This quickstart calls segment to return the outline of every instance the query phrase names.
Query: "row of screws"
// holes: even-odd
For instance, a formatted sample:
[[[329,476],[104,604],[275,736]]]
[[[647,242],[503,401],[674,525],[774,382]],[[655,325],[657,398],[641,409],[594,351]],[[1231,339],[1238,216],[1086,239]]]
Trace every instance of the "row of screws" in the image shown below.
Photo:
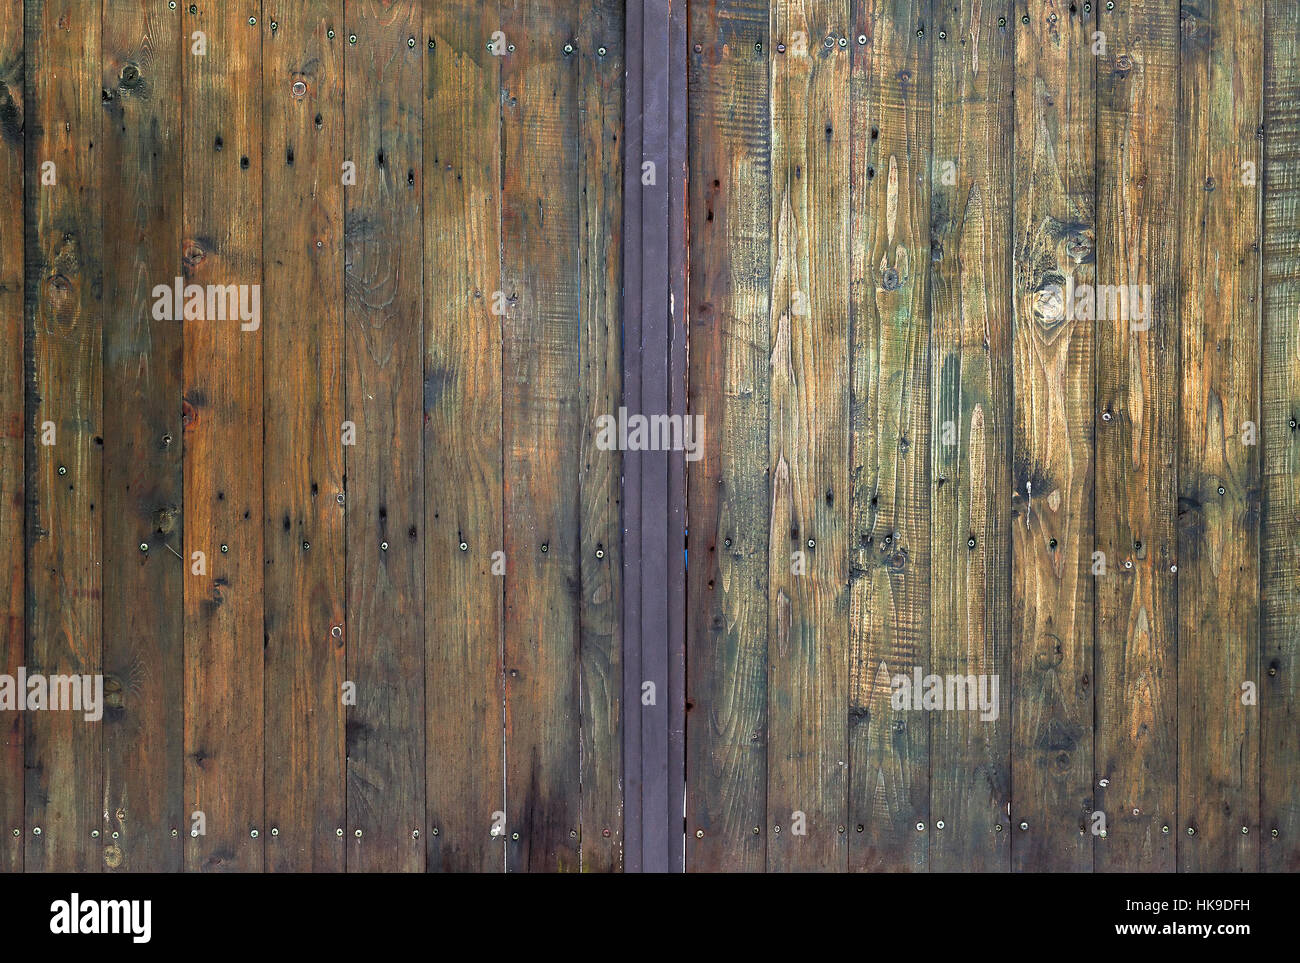
[[[924,822],[916,822],[915,827],[918,832],[922,832],[926,829]],[[1018,827],[1023,831],[1029,831],[1029,822],[1022,821]],[[935,828],[942,831],[945,827],[945,823],[942,819],[935,823]],[[697,829],[695,834],[696,838],[705,838],[705,830]],[[1196,830],[1190,825],[1187,829],[1187,836],[1195,836]],[[862,834],[865,830],[865,824],[858,824],[855,831]],[[1249,826],[1241,826],[1241,835],[1249,835]],[[781,825],[775,825],[773,829],[774,834],[779,834],[783,831]],[[1275,827],[1270,833],[1273,838],[1279,837],[1280,833]],[[1168,835],[1171,828],[1167,825],[1163,825],[1161,832]],[[761,835],[761,829],[756,826],[751,830],[754,835]],[[994,826],[995,832],[1002,832],[1004,827],[999,823]],[[844,825],[839,825],[838,832],[842,834],[846,831]],[[1107,834],[1103,831],[1099,835],[1104,839]],[[1136,809],[1133,814],[1139,814]]]

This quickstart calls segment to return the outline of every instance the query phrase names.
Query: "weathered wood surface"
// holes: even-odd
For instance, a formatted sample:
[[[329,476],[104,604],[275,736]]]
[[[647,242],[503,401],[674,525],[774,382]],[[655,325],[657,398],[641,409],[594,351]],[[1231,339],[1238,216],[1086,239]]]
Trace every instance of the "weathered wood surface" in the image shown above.
[[[103,660],[107,706],[104,719],[103,865],[124,872],[181,869],[184,847],[179,831],[188,821],[184,798],[183,598],[187,568],[182,561],[182,425],[183,322],[153,317],[153,287],[182,275],[181,14],[160,4],[106,0],[103,21],[103,164],[116,173],[113,189],[103,193],[104,220],[115,229],[104,233],[104,533]]]
[[[388,871],[622,868],[621,455],[595,445],[594,418],[617,410],[621,394],[621,234],[624,30],[622,4],[600,0],[495,5],[331,0],[76,3],[5,0],[0,7],[0,358],[0,671],[104,673],[103,722],[69,712],[0,711],[0,870]],[[249,285],[261,298],[257,320],[158,311],[156,288],[180,278],[195,285]]]
[[[26,438],[24,342],[25,332],[24,284],[25,124],[23,0],[6,0],[0,11],[0,574],[0,672],[14,677],[25,659],[25,448]],[[0,720],[0,872],[14,872],[23,870],[24,782],[24,721],[22,713],[12,713]]]
[[[806,795],[800,750],[834,746],[847,723],[849,869],[1133,871],[1286,869],[1297,865],[1296,698],[1296,300],[1295,15],[1288,4],[964,0],[953,4],[860,0],[825,20],[823,5],[798,6],[797,17],[818,21],[797,48],[784,2],[691,4],[691,406],[707,419],[705,457],[690,470],[688,869],[786,869],[794,852],[817,853],[812,869],[839,869],[838,825],[811,825],[804,841],[779,822],[792,792]],[[793,529],[790,447],[834,457],[836,370],[821,355],[796,350],[800,331],[849,340],[849,577],[837,586],[823,560],[801,578],[782,565]],[[996,717],[894,706],[894,675],[912,672],[999,678]],[[801,649],[833,662],[848,624],[849,679],[791,678],[790,643],[803,628],[800,598],[846,591],[850,602]],[[790,178],[813,185],[846,120],[850,129],[848,277],[820,241],[841,229],[839,184],[812,192],[806,215],[790,202]],[[811,317],[783,326],[804,258],[820,295]],[[817,77],[834,75],[828,117],[807,109]],[[843,34],[851,50],[847,79],[828,66]],[[793,416],[802,396],[819,399],[809,421]],[[765,503],[781,513],[763,532],[758,513]],[[792,746],[791,716],[807,729]]]

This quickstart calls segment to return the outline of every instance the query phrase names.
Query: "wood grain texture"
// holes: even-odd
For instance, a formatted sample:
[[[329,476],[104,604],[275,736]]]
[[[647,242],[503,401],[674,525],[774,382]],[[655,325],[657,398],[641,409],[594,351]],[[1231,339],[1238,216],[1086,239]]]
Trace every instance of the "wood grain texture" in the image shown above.
[[[917,709],[893,707],[894,678],[930,673],[931,493],[929,489],[930,371],[929,286],[932,9],[928,0],[864,0],[853,7],[854,37],[851,80],[852,142],[850,480],[852,487],[850,561],[849,819],[852,832],[848,864],[855,871],[925,870],[928,864],[930,719]]]
[[[936,6],[934,29],[944,37],[933,45],[933,156],[930,164],[932,344],[931,383],[932,601],[931,620],[933,673],[998,678],[1000,698],[994,716],[970,709],[935,713],[930,726],[930,808],[935,822],[928,854],[934,871],[1007,871],[1010,834],[1005,832],[1010,773],[1009,681],[1011,582],[1010,578],[1011,322],[1011,207],[1013,31],[1007,24],[1012,2]]]
[[[1260,6],[1215,0],[1182,10],[1179,156],[1181,380],[1178,486],[1178,842],[1177,865],[1182,872],[1255,870],[1259,857],[1259,708],[1245,703],[1244,684],[1259,685],[1260,455],[1256,433],[1260,418],[1260,191],[1257,183],[1246,184],[1244,162],[1259,164],[1262,115],[1263,17]]]
[[[1105,814],[1106,837],[1094,836],[1097,871],[1169,871],[1174,868],[1175,840],[1161,828],[1176,821],[1177,627],[1175,506],[1178,389],[1168,372],[1177,370],[1179,355],[1176,208],[1178,69],[1178,6],[1170,0],[1144,0],[1099,13],[1098,29],[1106,35],[1106,49],[1097,56],[1097,283],[1126,291],[1127,311],[1096,322],[1095,546],[1105,570],[1093,563],[1095,594],[1096,810]]]
[[[153,289],[181,276],[182,204],[182,14],[159,3],[105,0],[102,39],[103,164],[115,173],[114,188],[103,193],[103,221],[114,226],[104,237],[104,474],[103,655],[105,690],[102,856],[104,868],[127,872],[179,872],[185,850],[178,830],[188,823],[184,806],[184,608],[182,423],[183,321],[155,318]]]
[[[347,493],[347,680],[356,684],[356,704],[347,706],[347,870],[419,872],[425,868],[425,843],[414,834],[425,825],[425,647],[423,389],[423,174],[423,55],[420,5],[412,0],[390,4],[374,0],[349,0],[345,6],[345,102],[348,108],[344,156],[356,164],[356,185],[345,187],[345,418],[356,424],[356,445],[344,445]]]
[[[600,448],[594,428],[598,416],[616,413],[621,397],[622,163],[620,140],[623,131],[624,5],[620,0],[581,0],[578,12],[578,137],[579,339],[581,415],[583,428],[579,444],[579,569],[580,573],[579,650],[581,741],[581,867],[583,871],[614,872],[622,867],[622,650],[621,453]],[[656,711],[666,714],[672,698],[666,678],[660,686],[665,696],[656,699]],[[664,772],[655,781],[666,793],[670,773]]]
[[[1095,13],[1053,0],[1017,2],[1015,33],[1016,83],[1014,194],[1014,316],[1013,595],[1011,845],[1013,870],[1084,871],[1093,868],[1088,816],[1093,808],[1093,590],[1092,577],[1093,322],[1084,311],[1069,311],[1069,287],[1095,284],[1095,61],[1090,49]]]
[[[770,71],[767,52],[769,13],[765,0],[736,0],[714,4],[691,3],[690,32],[695,48],[689,59],[690,180],[689,411],[706,426],[701,458],[688,466],[689,533],[688,556],[687,781],[687,871],[761,871],[766,869],[767,721],[769,477],[768,445],[771,266]]]
[[[502,31],[517,50],[503,66],[502,282],[508,304],[503,339],[503,418],[506,560],[505,630],[507,866],[510,871],[570,871],[579,869],[580,781],[579,609],[580,605],[578,464],[567,454],[578,450],[582,424],[578,343],[580,337],[578,264],[579,204],[574,190],[578,168],[577,56],[562,49],[577,36],[576,4],[528,0],[503,13]]]
[[[100,4],[30,0],[26,7],[26,203],[31,240],[26,253],[25,317],[28,324],[26,422],[26,667],[28,674],[93,676],[102,670],[103,412],[103,248],[101,215],[101,110],[97,82],[100,72]],[[102,725],[78,711],[32,711],[26,719],[25,868],[29,871],[96,872],[102,867],[99,851],[89,843],[91,831],[101,829]],[[52,182],[42,183],[42,172],[52,175]]]
[[[189,824],[184,861],[189,871],[261,871],[263,867],[263,485],[263,325],[229,318],[193,317],[184,319],[184,439],[185,818],[203,813],[206,833]],[[261,30],[248,21],[261,13],[260,3],[246,0],[228,3],[205,0],[183,14],[184,168],[182,261],[187,286],[262,285],[262,119]],[[207,53],[197,54],[195,32],[203,35]],[[194,553],[204,553],[201,574]]]
[[[0,570],[5,573],[0,585],[0,672],[14,677],[25,659],[25,444],[24,197],[25,97],[23,0],[7,0],[0,8]],[[0,872],[17,872],[23,869],[24,787],[24,721],[21,712],[0,718]]]
[[[1293,39],[1300,35],[1300,5],[1272,0],[1265,5],[1264,121],[1262,223],[1263,251],[1262,278],[1263,354],[1262,379],[1262,447],[1264,486],[1261,527],[1260,826],[1260,871],[1300,871],[1300,802],[1294,791],[1295,773],[1300,764],[1295,735],[1300,727],[1300,684],[1296,675],[1300,653],[1300,509],[1300,139],[1300,53]]]
[[[848,308],[849,126],[839,103],[850,76],[847,44],[840,44],[848,14],[847,0],[828,0],[812,4],[776,2],[771,11],[771,43],[786,43],[786,53],[771,55],[772,170],[771,243],[769,468],[771,507],[769,520],[768,667],[767,865],[770,870],[842,870],[847,864],[848,737],[846,725],[848,645]],[[799,34],[807,38],[807,56],[796,52]]]
[[[425,25],[430,41],[426,59],[424,151],[426,302],[424,388],[426,499],[427,671],[428,869],[448,871],[500,871],[505,866],[503,840],[491,834],[494,813],[505,812],[501,650],[504,577],[494,566],[496,553],[503,552],[501,409],[500,76],[505,51],[497,52],[492,36],[501,24],[497,5],[469,1],[425,7]]]
[[[343,452],[338,433],[344,418],[343,283],[343,39],[326,35],[328,28],[342,23],[342,4],[336,0],[277,0],[262,16],[263,208],[277,229],[264,232],[264,542],[266,554],[264,641],[267,829],[278,831],[265,841],[267,871],[336,872],[344,869],[344,843],[335,835],[345,810],[345,755],[342,686],[345,676],[345,572]]]

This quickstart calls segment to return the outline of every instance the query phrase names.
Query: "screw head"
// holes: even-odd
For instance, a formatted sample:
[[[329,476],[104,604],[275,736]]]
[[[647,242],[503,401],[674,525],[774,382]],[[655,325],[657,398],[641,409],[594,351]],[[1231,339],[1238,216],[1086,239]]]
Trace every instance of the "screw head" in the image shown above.
[[[840,47],[846,47],[848,42],[846,37],[841,37],[837,40]]]
[[[607,53],[607,47],[602,46],[597,49],[598,55],[604,57]]]
[[[178,831],[175,827],[170,830],[170,836],[174,837],[178,836]]]
[[[1196,831],[1194,827],[1189,826],[1186,831],[1188,836],[1194,836]]]
[[[192,14],[197,14],[197,7],[194,3],[189,6],[189,12]]]
[[[937,829],[941,830],[945,828],[945,822],[942,820],[940,820],[935,823]]]
[[[259,831],[256,829],[251,829],[249,834],[251,838],[255,839],[259,837]]]
[[[512,840],[519,840],[520,836],[518,832],[514,832],[513,834],[512,832]]]
[[[41,827],[38,826],[33,828],[33,835],[39,836],[43,833]]]
[[[272,31],[276,31],[278,28],[278,22],[273,20],[269,24]]]
[[[574,50],[573,44],[565,44],[563,50],[566,55],[572,54]],[[699,48],[697,44],[697,51]]]
[[[354,34],[350,34],[348,39],[350,44],[356,44],[357,40],[357,36]]]
[[[359,828],[354,831],[354,837],[358,838],[362,837],[363,831]]]
[[[431,831],[432,835],[436,836],[440,835],[440,829],[437,827],[433,827]]]
[[[543,543],[540,547],[541,553],[548,553],[549,549],[548,543]]]
[[[99,830],[92,830],[91,834],[92,838],[97,838],[101,835]]]
[[[341,837],[344,835],[344,830],[341,828],[337,828],[336,831],[336,836]]]
[[[340,625],[336,625],[331,628],[331,636],[336,639],[341,638],[342,634],[342,628]]]
[[[221,544],[220,549],[221,553],[228,553],[229,549],[228,544]]]
[[[824,41],[824,45],[829,48],[834,46],[835,41],[832,36],[827,36]]]
[[[1101,416],[1102,420],[1105,422],[1109,422],[1112,417],[1111,412],[1107,411],[1104,411]]]
[[[815,548],[815,540],[811,538],[807,540],[807,548],[811,549]]]
[[[507,45],[507,50],[512,53],[516,51],[516,47],[513,43]],[[433,42],[431,39],[430,44],[432,47]]]
[[[603,548],[598,548],[595,552],[595,557],[598,559],[603,559],[605,555]]]
[[[947,33],[946,35],[946,31],[941,30],[939,33],[939,38],[942,40],[946,39]]]
[[[256,25],[257,21],[256,16],[249,16],[248,21],[249,25]]]
[[[1003,826],[999,823],[994,826],[995,832],[999,833],[1003,831]]]
[[[16,828],[13,830],[13,834],[16,838],[17,837],[21,835],[21,830]]]
[[[292,84],[292,92],[293,96],[300,98],[304,96],[306,92],[306,83],[300,80]]]
[[[273,827],[270,831],[270,833],[273,837],[277,837],[279,835],[279,831],[277,827]]]
[[[420,829],[413,829],[411,835],[413,839],[418,839],[420,836]]]
[[[169,0],[169,9],[176,9],[177,4],[175,0]]]
[[[62,476],[67,474],[67,470],[66,466],[58,466],[58,474]]]
[[[327,31],[327,37],[332,40],[335,36],[335,32],[332,28]]]
[[[925,830],[925,823],[918,821],[916,824],[916,830],[919,832]]]
[[[309,541],[303,541],[302,546],[303,550],[309,550],[311,546]]]
[[[859,34],[857,38],[857,43],[860,45],[865,45],[867,41],[867,38],[865,34]]]
[[[389,543],[386,541],[382,541],[380,547],[382,551],[387,551],[389,547]]]
[[[1161,832],[1164,834],[1170,834],[1170,828],[1167,824],[1161,827]]]
[[[1270,835],[1275,838],[1279,836],[1279,830],[1275,828],[1270,831]]]
[[[459,544],[459,548],[462,552],[467,551],[468,546],[467,542],[462,540]]]
[[[1028,821],[1023,821],[1019,824],[1019,828],[1023,831],[1027,831],[1029,827]]]
[[[139,550],[142,552],[147,553],[149,549],[148,543],[144,542],[139,543]]]
[[[1242,835],[1249,835],[1249,826],[1242,826],[1241,831]]]
[[[975,548],[977,543],[975,538],[972,536],[968,538],[968,548],[972,549]]]
[[[1224,486],[1218,486],[1217,491],[1220,496],[1226,494],[1226,490]]]
[[[414,49],[416,42],[414,37],[408,37],[408,47]]]
[[[1124,565],[1124,569],[1128,570],[1132,569],[1133,565],[1132,560],[1125,560]]]
[[[774,828],[774,833],[778,834],[782,831],[780,825],[775,825]]]
[[[1177,573],[1179,567],[1175,564],[1170,566],[1170,572],[1173,573]]]

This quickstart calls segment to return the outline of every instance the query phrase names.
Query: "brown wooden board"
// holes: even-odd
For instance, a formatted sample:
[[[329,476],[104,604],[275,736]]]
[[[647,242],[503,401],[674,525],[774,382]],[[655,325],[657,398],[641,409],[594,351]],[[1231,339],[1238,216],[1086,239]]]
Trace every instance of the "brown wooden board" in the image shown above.
[[[1263,17],[1261,7],[1214,1],[1183,9],[1179,156],[1181,380],[1178,486],[1178,824],[1177,865],[1183,872],[1253,870],[1259,865],[1259,700],[1244,689],[1259,686],[1260,412],[1260,190],[1243,165],[1261,162]]]
[[[391,4],[373,0],[350,0],[345,5],[345,159],[355,164],[355,185],[345,187],[345,420],[355,425],[355,445],[343,437],[346,477],[347,611],[347,682],[355,683],[355,705],[347,704],[347,870],[421,872],[425,866],[426,779],[424,694],[425,688],[425,518],[423,429],[423,148],[422,133],[424,48],[420,5],[412,0]],[[434,478],[432,485],[450,484],[450,479]]]
[[[581,0],[578,12],[578,139],[579,339],[578,348],[582,428],[577,451],[580,484],[578,561],[580,574],[579,653],[581,736],[581,868],[585,871],[610,872],[622,869],[622,648],[621,453],[600,447],[595,427],[599,416],[617,414],[622,388],[621,287],[622,159],[624,47],[624,4],[619,0]],[[654,709],[666,716],[671,698],[667,678],[660,680]],[[654,782],[666,793],[671,775],[665,770]],[[628,711],[644,711],[640,705],[628,705]]]
[[[849,476],[852,492],[849,556],[850,682],[848,707],[850,755],[849,868],[856,871],[925,870],[928,864],[930,719],[915,699],[904,700],[893,680],[902,676],[910,684],[930,673],[931,658],[930,337],[930,187],[932,18],[929,0],[860,0],[853,6],[851,52],[852,179]]]
[[[504,658],[506,705],[506,867],[512,871],[567,871],[579,869],[580,779],[579,611],[580,607],[579,464],[573,457],[584,431],[578,350],[580,323],[578,166],[579,162],[577,4],[528,0],[503,13],[502,33],[516,48],[502,66],[502,284],[508,306],[503,335],[503,425],[506,577]]]
[[[100,4],[33,0],[26,5],[26,204],[31,241],[27,247],[25,301],[27,329],[26,462],[27,647],[24,663],[29,676],[77,676],[82,688],[102,670],[101,621],[103,505],[103,332],[101,202]],[[26,716],[25,867],[28,871],[95,872],[102,866],[99,848],[91,845],[91,832],[102,831],[102,720],[88,720],[86,711],[31,711]]]
[[[1011,207],[1013,30],[1007,23],[1013,4],[1009,2],[935,5],[933,153],[930,163],[932,351],[931,374],[932,612],[932,671],[939,675],[975,676],[977,701],[935,713],[930,727],[930,866],[934,871],[989,872],[1009,869],[1009,833],[1005,832],[1010,777],[1009,714],[1010,571],[1011,325]],[[979,710],[980,684],[992,709]],[[963,682],[963,701],[972,690]]]
[[[1300,870],[1300,799],[1295,791],[1295,774],[1300,765],[1296,735],[1300,727],[1300,682],[1296,681],[1300,651],[1300,457],[1300,250],[1300,52],[1295,41],[1300,35],[1300,4],[1271,0],[1265,6],[1264,127],[1262,175],[1262,286],[1263,345],[1261,435],[1264,479],[1261,544],[1260,807],[1260,870],[1274,872]]]
[[[500,68],[507,51],[492,38],[501,25],[497,5],[463,1],[425,7],[426,55],[424,126],[425,331],[424,410],[427,538],[425,547],[427,679],[428,869],[446,871],[501,871],[505,853],[500,834],[492,835],[493,815],[504,811],[501,651],[503,590],[501,348],[502,317],[500,222]]]
[[[342,4],[337,0],[279,0],[264,5],[261,19],[263,106],[263,210],[276,229],[264,232],[264,542],[266,555],[265,644],[266,820],[267,871],[343,871],[345,848],[336,834],[345,812],[344,770],[345,574],[343,451],[340,441],[343,407],[343,75]]]
[[[1097,871],[1169,871],[1174,868],[1175,840],[1162,828],[1176,821],[1177,618],[1175,505],[1178,384],[1167,374],[1178,367],[1177,205],[1178,5],[1170,0],[1139,0],[1098,15],[1106,47],[1097,47],[1097,285],[1118,291],[1105,303],[1125,306],[1096,321],[1095,536],[1091,569],[1095,592],[1095,808],[1105,819],[1091,825]]]
[[[182,13],[163,4],[105,0],[102,45],[102,163],[115,174],[113,189],[103,193],[104,239],[104,477],[103,650],[105,689],[102,855],[104,868],[126,872],[179,872],[185,846],[179,832],[188,825],[184,803],[184,608],[182,422],[183,320],[154,317],[155,286],[172,287],[181,270],[182,208]]]
[[[848,687],[848,351],[849,347],[848,250],[850,124],[840,102],[850,76],[846,31],[848,0],[827,0],[809,5],[781,0],[772,5],[771,33],[772,167],[771,240],[769,475],[770,480],[768,626],[767,864],[770,870],[841,870],[847,861],[848,745],[847,719]]]
[[[191,871],[261,871],[263,867],[263,579],[263,347],[265,315],[246,321],[234,316],[224,296],[213,299],[215,311],[184,318],[184,419],[185,798],[186,868]],[[262,286],[262,99],[260,2],[202,0],[186,7],[182,20],[184,179],[182,262],[185,282],[217,293],[217,287],[246,286],[251,317],[253,286]]]
[[[1092,868],[1093,750],[1093,598],[1092,553],[1093,357],[1094,323],[1083,309],[1069,310],[1082,286],[1095,284],[1095,57],[1091,50],[1096,12],[1091,6],[1020,0],[1015,7],[1016,104],[1014,126],[1014,404],[1012,500],[1013,559],[1011,852],[1013,870],[1084,871]]]
[[[24,164],[25,124],[23,4],[20,0],[7,0],[0,8],[0,572],[4,572],[0,585],[0,672],[15,677],[25,658],[25,558],[24,543],[25,491],[24,262]],[[17,872],[23,870],[24,826],[24,715],[16,712],[0,718],[0,872]]]
[[[689,78],[690,165],[689,412],[706,426],[701,458],[688,465],[687,811],[687,871],[763,871],[766,867],[767,712],[769,479],[768,458],[771,197],[768,4],[763,0],[691,3]]]

